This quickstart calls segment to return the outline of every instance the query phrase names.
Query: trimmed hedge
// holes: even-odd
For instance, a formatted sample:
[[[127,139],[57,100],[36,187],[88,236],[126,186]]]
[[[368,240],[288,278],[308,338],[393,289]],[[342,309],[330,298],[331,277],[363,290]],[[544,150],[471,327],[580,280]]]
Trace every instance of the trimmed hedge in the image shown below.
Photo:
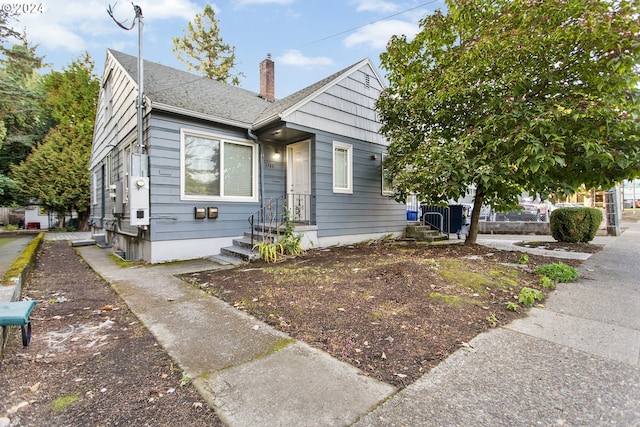
[[[603,218],[602,212],[598,208],[580,207],[569,207],[565,208],[560,208],[553,211],[550,216],[550,228],[552,236],[555,240],[562,242],[581,242],[585,243],[594,239],[597,233]]]

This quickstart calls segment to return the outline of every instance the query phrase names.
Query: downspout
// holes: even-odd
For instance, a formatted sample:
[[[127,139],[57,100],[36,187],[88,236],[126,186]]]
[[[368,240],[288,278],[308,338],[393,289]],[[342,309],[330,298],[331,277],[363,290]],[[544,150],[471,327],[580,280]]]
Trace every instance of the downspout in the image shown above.
[[[264,148],[262,144],[258,139],[256,135],[250,130],[252,129],[247,129],[247,133],[248,137],[252,140],[258,145],[259,149],[259,196],[260,208],[264,207],[263,206],[264,194]]]

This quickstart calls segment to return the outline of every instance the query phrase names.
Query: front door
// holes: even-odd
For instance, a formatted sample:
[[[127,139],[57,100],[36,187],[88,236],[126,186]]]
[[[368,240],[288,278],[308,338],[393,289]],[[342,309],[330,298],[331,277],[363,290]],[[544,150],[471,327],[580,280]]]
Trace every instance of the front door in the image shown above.
[[[308,140],[287,146],[287,187],[289,215],[290,219],[294,222],[299,222],[308,223],[310,220],[310,196],[311,192],[310,183],[310,145]]]

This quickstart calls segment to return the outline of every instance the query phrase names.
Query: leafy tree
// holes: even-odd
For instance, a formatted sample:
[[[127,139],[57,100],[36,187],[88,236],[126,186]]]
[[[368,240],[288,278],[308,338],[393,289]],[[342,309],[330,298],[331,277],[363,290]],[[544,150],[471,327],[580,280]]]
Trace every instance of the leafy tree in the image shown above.
[[[640,170],[640,115],[638,100],[638,65],[640,58],[639,2],[620,0],[447,0],[448,14],[438,11],[420,22],[421,31],[411,42],[404,37],[393,37],[381,57],[383,68],[388,71],[389,87],[377,101],[383,132],[390,140],[388,167],[394,175],[400,201],[412,192],[427,203],[440,203],[461,198],[470,187],[475,187],[474,206],[467,243],[476,243],[480,205],[488,204],[498,209],[511,209],[517,205],[517,197],[525,191],[543,195],[567,193],[583,184],[588,187],[609,186],[622,179],[637,176]]]
[[[12,167],[12,175],[19,185],[19,193],[24,199],[36,200],[42,205],[58,213],[58,218],[64,218],[65,214],[74,211],[78,212],[80,229],[86,229],[90,205],[90,177],[89,166],[93,127],[95,118],[99,85],[99,81],[94,74],[94,65],[87,53],[61,72],[53,72],[45,76],[43,85],[47,94],[47,103],[51,109],[52,115],[58,124],[46,136],[41,144],[20,165]]]
[[[182,37],[173,38],[174,52],[179,60],[187,64],[187,70],[193,70],[211,79],[228,83],[236,86],[240,84],[240,77],[244,77],[243,73],[232,74],[231,70],[236,66],[235,47],[224,43],[220,35],[220,31],[214,9],[207,3],[202,14],[197,14],[193,23],[189,21],[187,30]]]

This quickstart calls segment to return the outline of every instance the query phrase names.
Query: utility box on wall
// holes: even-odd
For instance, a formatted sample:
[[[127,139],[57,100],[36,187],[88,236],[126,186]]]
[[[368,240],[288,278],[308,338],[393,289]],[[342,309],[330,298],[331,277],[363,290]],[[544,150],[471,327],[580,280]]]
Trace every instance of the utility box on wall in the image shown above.
[[[123,191],[124,186],[122,181],[118,181],[110,186],[110,196],[114,203],[112,211],[113,214],[118,215],[124,214],[124,189]]]
[[[131,177],[129,185],[129,200],[130,222],[130,226],[142,226],[149,225],[149,177]]]

